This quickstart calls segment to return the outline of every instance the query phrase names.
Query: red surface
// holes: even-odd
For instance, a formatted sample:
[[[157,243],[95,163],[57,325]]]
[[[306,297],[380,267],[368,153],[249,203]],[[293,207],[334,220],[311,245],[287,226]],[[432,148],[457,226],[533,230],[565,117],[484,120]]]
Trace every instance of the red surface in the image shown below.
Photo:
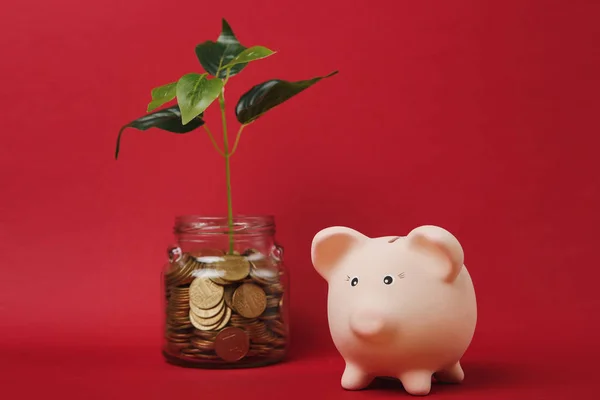
[[[312,269],[308,250],[314,233],[332,224],[349,225],[371,236],[406,233],[417,225],[432,223],[446,227],[460,238],[478,295],[479,321],[473,343],[463,360],[467,380],[460,386],[433,386],[435,398],[592,398],[598,389],[595,383],[599,350],[598,235],[600,197],[598,143],[600,5],[592,1],[419,2],[415,1],[192,2],[118,1],[87,2],[67,0],[47,2],[29,0],[4,4],[0,13],[2,141],[0,145],[0,241],[2,272],[0,279],[0,387],[3,398],[246,398],[361,398],[405,395],[398,384],[379,384],[364,392],[344,392],[339,385],[343,365],[329,338],[325,309],[326,286]],[[230,113],[239,95],[254,84],[270,78],[303,79],[340,69],[340,74],[313,87],[247,128],[232,163],[235,213],[274,213],[292,277],[292,353],[289,362],[273,367],[234,371],[195,371],[165,365],[160,355],[161,321],[159,277],[175,214],[225,214],[224,167],[204,133],[178,136],[157,131],[126,131],[119,162],[113,160],[116,135],[121,125],[144,114],[151,89],[200,68],[192,48],[203,39],[216,38],[224,15],[244,45],[262,44],[278,51],[275,56],[255,63],[229,82],[227,92]],[[214,110],[207,115],[214,132],[219,129]]]

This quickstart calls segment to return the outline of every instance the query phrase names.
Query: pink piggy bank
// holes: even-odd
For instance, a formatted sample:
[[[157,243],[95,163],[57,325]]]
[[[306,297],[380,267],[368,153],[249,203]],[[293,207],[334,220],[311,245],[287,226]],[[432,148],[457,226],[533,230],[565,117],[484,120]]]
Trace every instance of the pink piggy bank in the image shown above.
[[[451,233],[437,226],[420,226],[404,237],[395,236],[372,238],[348,227],[329,227],[317,233],[312,241],[311,255],[314,268],[328,283],[328,316],[330,332],[334,343],[346,364],[341,380],[342,387],[350,391],[367,387],[377,376],[398,378],[407,392],[413,395],[429,395],[433,376],[439,382],[455,383],[462,382],[464,374],[459,361],[473,338],[477,316],[476,298],[472,280],[463,262],[464,256],[461,245]]]

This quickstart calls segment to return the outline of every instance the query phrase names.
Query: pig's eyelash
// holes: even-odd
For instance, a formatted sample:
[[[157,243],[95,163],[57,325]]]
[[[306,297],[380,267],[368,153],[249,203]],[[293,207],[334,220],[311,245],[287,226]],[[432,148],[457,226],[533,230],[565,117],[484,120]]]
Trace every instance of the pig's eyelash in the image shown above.
[[[401,273],[397,276],[401,279],[403,279],[405,277],[405,273],[403,272]]]
[[[346,281],[349,281],[350,280],[350,276],[347,276]]]

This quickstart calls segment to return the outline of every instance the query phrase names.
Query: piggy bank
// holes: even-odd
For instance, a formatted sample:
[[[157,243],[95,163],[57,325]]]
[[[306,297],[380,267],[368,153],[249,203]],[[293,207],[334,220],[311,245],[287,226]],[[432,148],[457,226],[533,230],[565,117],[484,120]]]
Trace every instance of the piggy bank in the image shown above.
[[[327,311],[330,333],[335,346],[346,362],[340,385],[346,390],[358,390],[367,387],[375,377],[398,378],[407,392],[413,395],[426,395],[430,393],[432,380],[449,383],[460,383],[465,377],[459,361],[470,344],[475,330],[477,315],[476,298],[473,283],[465,266],[463,250],[458,240],[447,230],[434,226],[419,226],[405,236],[391,236],[371,238],[351,228],[336,226],[320,230],[312,240],[311,255],[314,268],[328,283]]]

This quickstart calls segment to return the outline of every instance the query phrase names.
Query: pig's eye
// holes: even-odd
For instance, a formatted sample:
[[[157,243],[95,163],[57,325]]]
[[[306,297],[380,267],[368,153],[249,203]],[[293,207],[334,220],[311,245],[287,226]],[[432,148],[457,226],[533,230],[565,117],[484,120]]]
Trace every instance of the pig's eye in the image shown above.
[[[356,286],[358,283],[358,277],[353,277],[355,278],[352,278],[351,282],[351,286]]]
[[[392,284],[394,280],[392,276],[387,275],[387,276],[384,277],[383,282],[387,285],[388,285]]]

